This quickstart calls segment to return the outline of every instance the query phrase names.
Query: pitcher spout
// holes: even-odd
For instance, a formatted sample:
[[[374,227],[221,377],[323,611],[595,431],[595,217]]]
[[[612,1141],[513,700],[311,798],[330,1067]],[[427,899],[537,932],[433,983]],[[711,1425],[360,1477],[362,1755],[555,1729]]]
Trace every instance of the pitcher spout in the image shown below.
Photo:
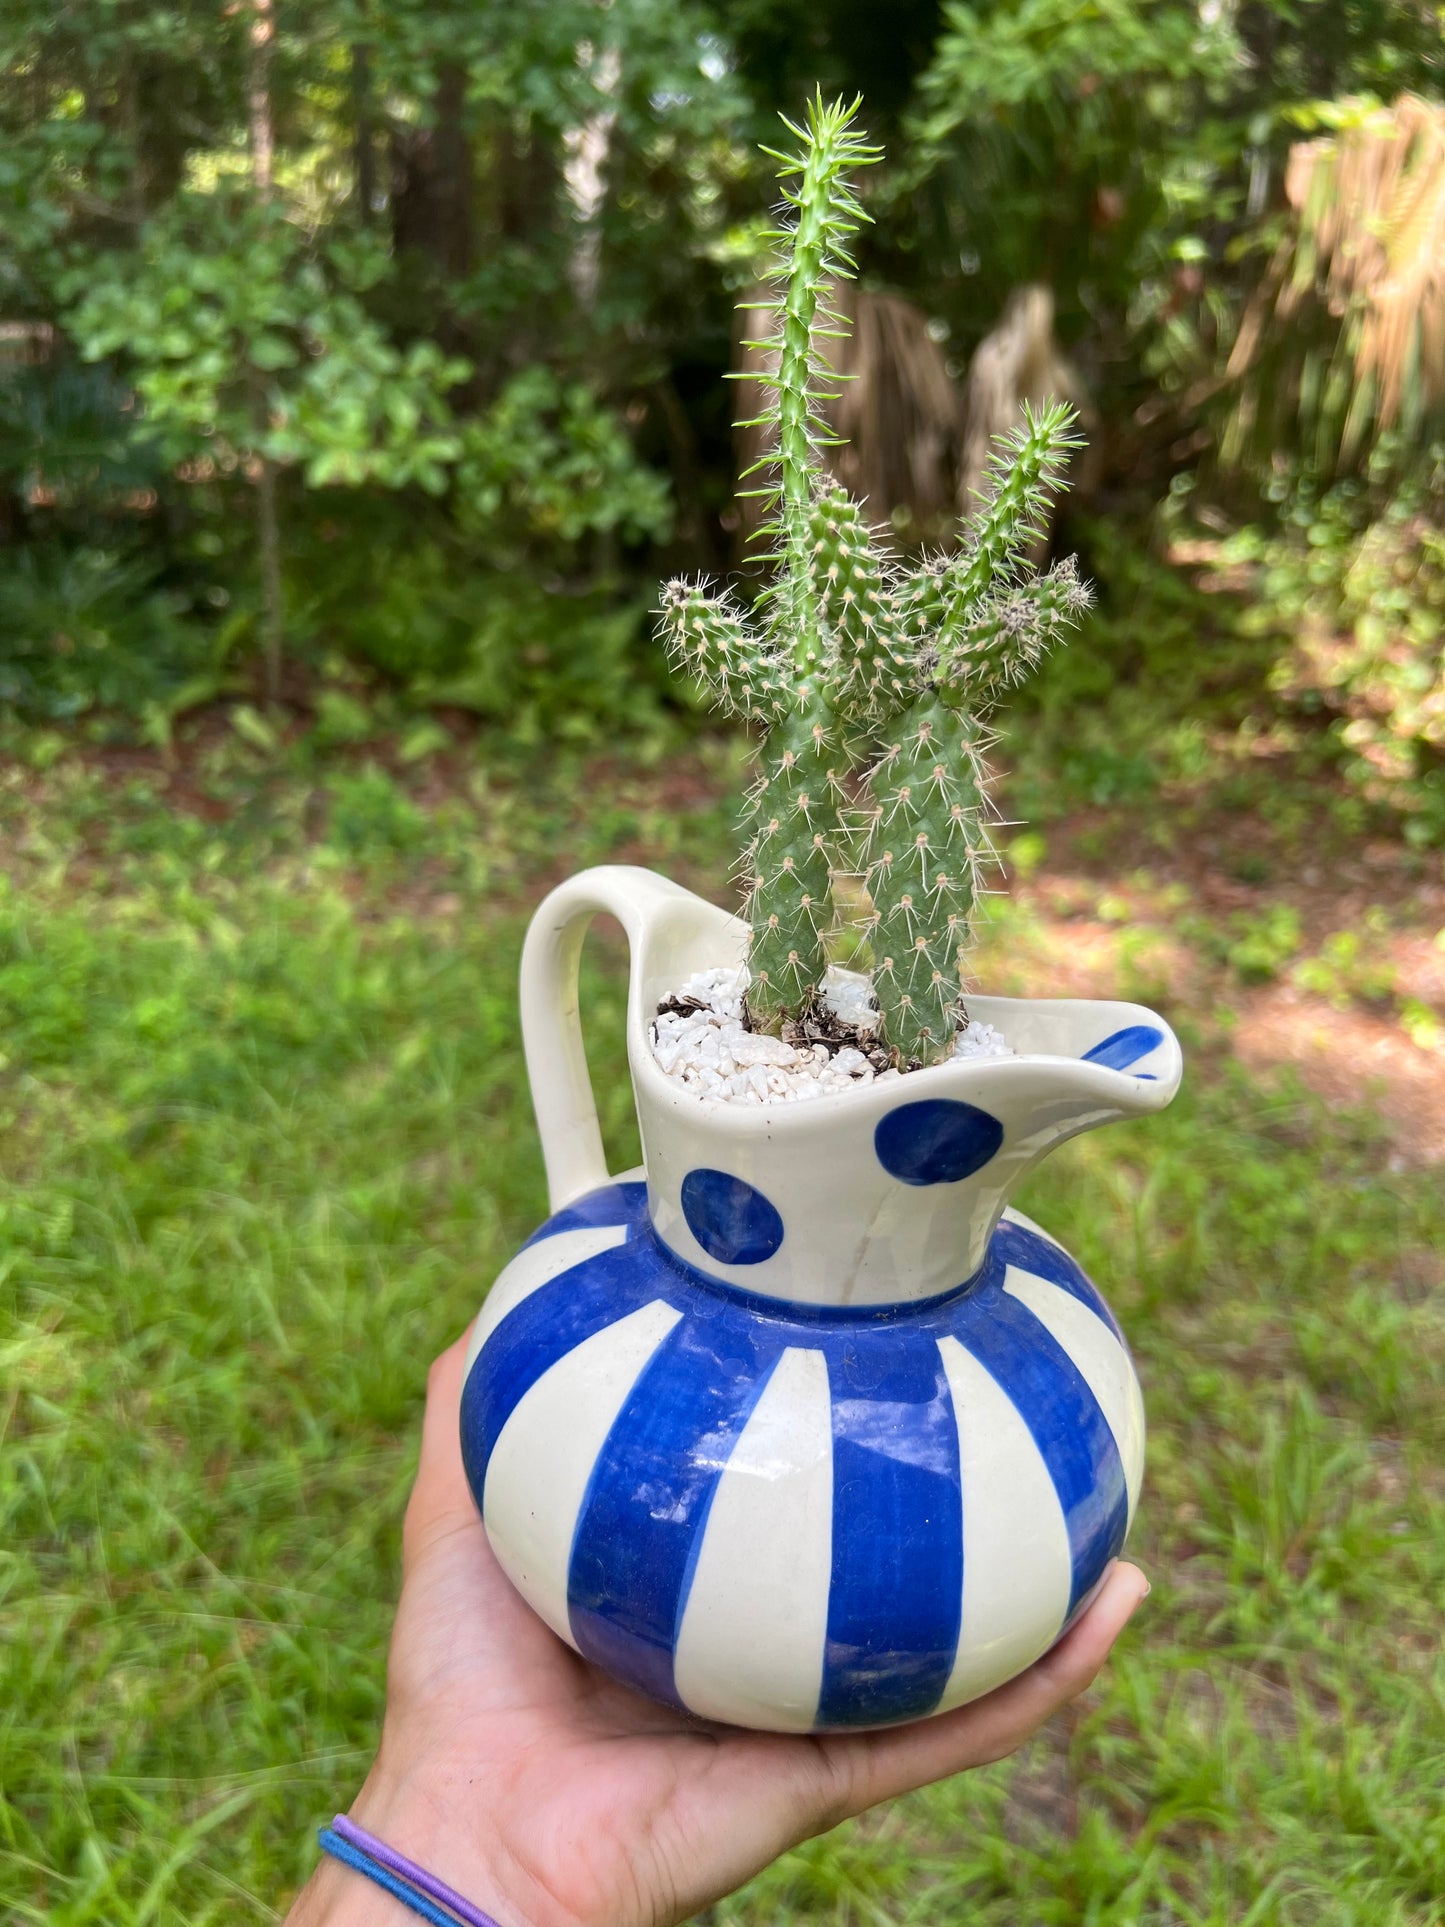
[[[1006,1034],[1016,1055],[999,1066],[1009,1072],[1007,1105],[1016,1115],[1012,1141],[1020,1159],[1013,1183],[1062,1142],[1100,1125],[1158,1111],[1172,1101],[1182,1076],[1182,1052],[1170,1026],[1154,1011],[1135,1004],[1089,1000],[1043,1000],[970,997],[969,1011]]]

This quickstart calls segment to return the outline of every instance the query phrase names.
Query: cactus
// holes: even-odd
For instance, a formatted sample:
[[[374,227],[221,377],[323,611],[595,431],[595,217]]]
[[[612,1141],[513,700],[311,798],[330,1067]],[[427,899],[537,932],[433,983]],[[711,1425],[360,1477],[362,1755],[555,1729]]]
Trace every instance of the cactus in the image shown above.
[[[778,156],[792,222],[772,237],[780,250],[772,333],[763,344],[775,357],[766,416],[773,442],[763,462],[773,574],[749,616],[729,593],[678,580],[664,587],[661,628],[676,667],[702,680],[722,708],[762,729],[758,776],[748,800],[749,1013],[757,1027],[776,1031],[816,1000],[827,964],[833,877],[846,872],[866,879],[869,906],[862,915],[886,1040],[904,1068],[940,1059],[951,1048],[959,1014],[961,972],[984,868],[994,859],[987,833],[986,713],[1079,618],[1090,599],[1071,561],[1037,576],[1027,562],[1074,439],[1070,410],[1056,403],[1026,414],[1022,427],[995,450],[986,497],[957,554],[905,570],[852,499],[823,470],[823,450],[836,443],[819,411],[829,373],[820,346],[844,325],[825,305],[829,280],[853,272],[846,244],[865,217],[848,184],[848,172],[880,157],[853,127],[857,107],[816,99],[792,154]]]

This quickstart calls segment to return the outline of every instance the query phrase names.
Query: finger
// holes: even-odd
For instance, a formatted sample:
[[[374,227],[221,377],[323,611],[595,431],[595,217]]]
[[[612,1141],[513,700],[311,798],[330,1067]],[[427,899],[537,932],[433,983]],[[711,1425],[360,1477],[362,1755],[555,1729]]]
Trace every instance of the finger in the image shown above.
[[[404,1567],[409,1568],[418,1544],[437,1522],[459,1512],[473,1517],[475,1509],[461,1459],[459,1413],[469,1329],[434,1360],[429,1372],[418,1473],[405,1515],[403,1530]]]
[[[1088,1610],[1058,1645],[1020,1677],[956,1712],[908,1726],[827,1743],[845,1754],[841,1764],[849,1790],[847,1812],[853,1813],[967,1768],[1000,1759],[1012,1752],[1058,1710],[1086,1690],[1104,1664],[1117,1637],[1149,1590],[1148,1581],[1137,1567],[1123,1562],[1114,1566]]]

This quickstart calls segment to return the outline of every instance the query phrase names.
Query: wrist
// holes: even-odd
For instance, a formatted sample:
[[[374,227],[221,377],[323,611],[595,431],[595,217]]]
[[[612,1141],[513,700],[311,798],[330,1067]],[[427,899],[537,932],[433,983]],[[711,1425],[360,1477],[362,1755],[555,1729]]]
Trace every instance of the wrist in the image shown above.
[[[499,1927],[537,1927],[542,1916],[531,1911],[517,1889],[526,1885],[480,1815],[473,1812],[468,1783],[451,1789],[433,1773],[424,1784],[405,1775],[392,1776],[382,1758],[377,1761],[347,1813],[356,1824],[472,1901],[476,1907],[494,1916]],[[355,1869],[326,1854],[288,1917],[287,1927],[383,1927],[398,1927],[411,1916],[402,1902]]]

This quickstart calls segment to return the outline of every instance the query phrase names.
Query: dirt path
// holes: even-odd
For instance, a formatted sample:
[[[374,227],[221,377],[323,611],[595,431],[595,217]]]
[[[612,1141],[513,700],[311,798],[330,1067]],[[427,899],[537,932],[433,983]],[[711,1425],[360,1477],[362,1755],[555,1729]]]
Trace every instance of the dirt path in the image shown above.
[[[1050,827],[1047,855],[1027,881],[1013,880],[1001,922],[980,960],[981,972],[997,966],[1034,994],[1115,995],[1221,1013],[1220,1040],[1250,1072],[1267,1076],[1287,1068],[1330,1104],[1374,1111],[1387,1132],[1391,1162],[1399,1168],[1445,1163],[1445,874],[1398,845],[1373,843],[1337,853],[1333,861],[1287,866],[1271,853],[1256,821],[1222,816],[1178,854],[1130,847],[1115,836],[1111,863],[1095,857],[1101,825],[1085,813]]]

